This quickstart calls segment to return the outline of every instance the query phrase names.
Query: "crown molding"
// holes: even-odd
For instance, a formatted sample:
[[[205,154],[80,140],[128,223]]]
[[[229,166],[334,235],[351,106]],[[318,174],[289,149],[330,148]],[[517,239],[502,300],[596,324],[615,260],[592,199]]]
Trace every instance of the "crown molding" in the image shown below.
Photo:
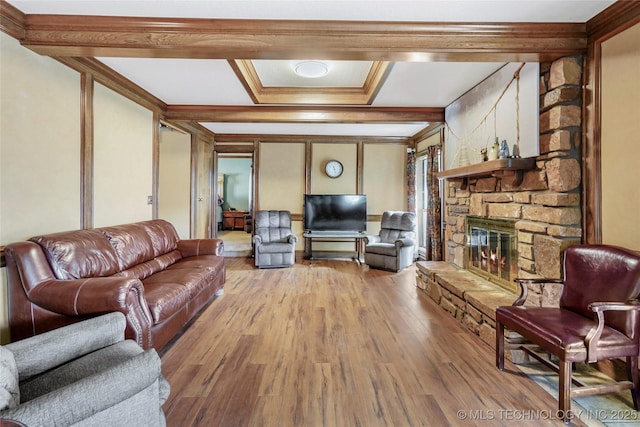
[[[417,61],[542,61],[584,52],[587,46],[585,23],[442,23],[337,21],[195,19],[31,14],[25,16],[25,33],[21,40],[24,45],[39,53],[54,56],[98,56],[235,59],[298,59],[308,57],[330,60]]]
[[[395,123],[440,122],[444,121],[444,108],[434,107],[330,107],[296,106],[213,106],[187,105],[167,105],[164,116],[169,120],[227,122],[318,123]]]
[[[6,1],[0,1],[0,30],[19,40],[23,39],[25,36],[25,23],[26,15]]]
[[[616,1],[615,3],[587,22],[587,32],[589,40],[598,40],[607,38],[628,28],[640,22],[640,2],[636,1]]]

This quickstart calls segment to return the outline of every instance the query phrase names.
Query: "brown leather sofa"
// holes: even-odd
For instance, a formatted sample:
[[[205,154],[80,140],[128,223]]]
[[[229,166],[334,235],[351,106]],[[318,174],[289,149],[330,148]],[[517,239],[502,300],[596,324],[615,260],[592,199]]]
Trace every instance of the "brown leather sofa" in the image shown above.
[[[6,248],[7,274],[9,285],[9,323],[12,342],[108,312],[119,311],[126,315],[127,323],[125,335],[146,349],[161,349],[206,305],[223,292],[226,272],[223,255],[223,241],[218,239],[203,239],[181,240],[172,224],[163,220],[152,220],[136,223],[102,228],[78,230],[33,237],[29,241],[10,244]]]

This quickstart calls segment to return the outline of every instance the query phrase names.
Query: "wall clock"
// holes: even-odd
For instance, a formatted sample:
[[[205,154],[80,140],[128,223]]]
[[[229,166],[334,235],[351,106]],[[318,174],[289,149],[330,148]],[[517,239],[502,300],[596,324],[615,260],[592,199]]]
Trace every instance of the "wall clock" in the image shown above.
[[[340,176],[343,172],[343,167],[342,163],[337,160],[330,160],[326,163],[325,168],[325,172],[328,177],[332,178],[336,178]]]

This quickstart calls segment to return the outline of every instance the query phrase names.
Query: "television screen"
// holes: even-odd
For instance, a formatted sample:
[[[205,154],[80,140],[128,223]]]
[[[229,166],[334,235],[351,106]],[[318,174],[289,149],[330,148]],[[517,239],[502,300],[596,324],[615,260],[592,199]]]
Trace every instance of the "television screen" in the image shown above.
[[[304,229],[310,231],[354,231],[361,232],[366,230],[366,219],[367,215],[366,202],[366,195],[332,195],[306,194],[304,200]]]

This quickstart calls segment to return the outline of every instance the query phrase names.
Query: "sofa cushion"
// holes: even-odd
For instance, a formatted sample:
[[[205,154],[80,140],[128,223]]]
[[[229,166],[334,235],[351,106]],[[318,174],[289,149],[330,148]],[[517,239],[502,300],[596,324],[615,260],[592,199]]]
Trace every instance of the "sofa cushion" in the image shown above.
[[[20,402],[19,375],[17,367],[13,353],[0,345],[0,411],[18,406]]]
[[[166,275],[159,273],[149,277],[143,281],[147,303],[152,316],[153,324],[157,324],[167,319],[185,307],[190,299],[189,289],[178,281],[164,280]]]
[[[84,278],[109,276],[119,271],[118,258],[115,251],[109,241],[101,231],[94,229],[85,229],[33,237],[29,239],[41,246],[54,273],[58,279],[65,280]]]
[[[164,220],[158,219],[154,220],[146,221],[140,223],[145,227],[150,238],[151,239],[155,257],[168,253],[177,249],[178,245],[179,237],[175,229],[172,224]]]
[[[210,283],[214,282],[220,271],[224,269],[224,258],[212,255],[205,255],[201,256],[191,257],[179,261],[165,270],[168,272],[175,273],[182,278],[183,284],[188,288],[191,298],[196,297],[200,292],[208,287]]]
[[[220,269],[224,267],[224,258],[216,255],[199,255],[186,258],[182,258],[169,267],[168,269],[205,269],[212,272],[217,273]]]
[[[119,270],[125,270],[131,267],[141,264],[154,258],[154,251],[152,241],[145,226],[139,223],[100,228],[100,230],[107,238],[113,247],[118,257],[119,265]]]
[[[143,263],[119,272],[114,275],[118,277],[137,278],[135,279],[143,280],[156,273],[161,271],[174,264],[181,259],[181,251],[175,250]]]
[[[205,269],[176,269],[172,266],[144,280],[145,294],[148,284],[176,284],[182,286],[187,290],[189,300],[200,292],[200,291],[208,286],[211,280],[215,278],[215,272]]]

